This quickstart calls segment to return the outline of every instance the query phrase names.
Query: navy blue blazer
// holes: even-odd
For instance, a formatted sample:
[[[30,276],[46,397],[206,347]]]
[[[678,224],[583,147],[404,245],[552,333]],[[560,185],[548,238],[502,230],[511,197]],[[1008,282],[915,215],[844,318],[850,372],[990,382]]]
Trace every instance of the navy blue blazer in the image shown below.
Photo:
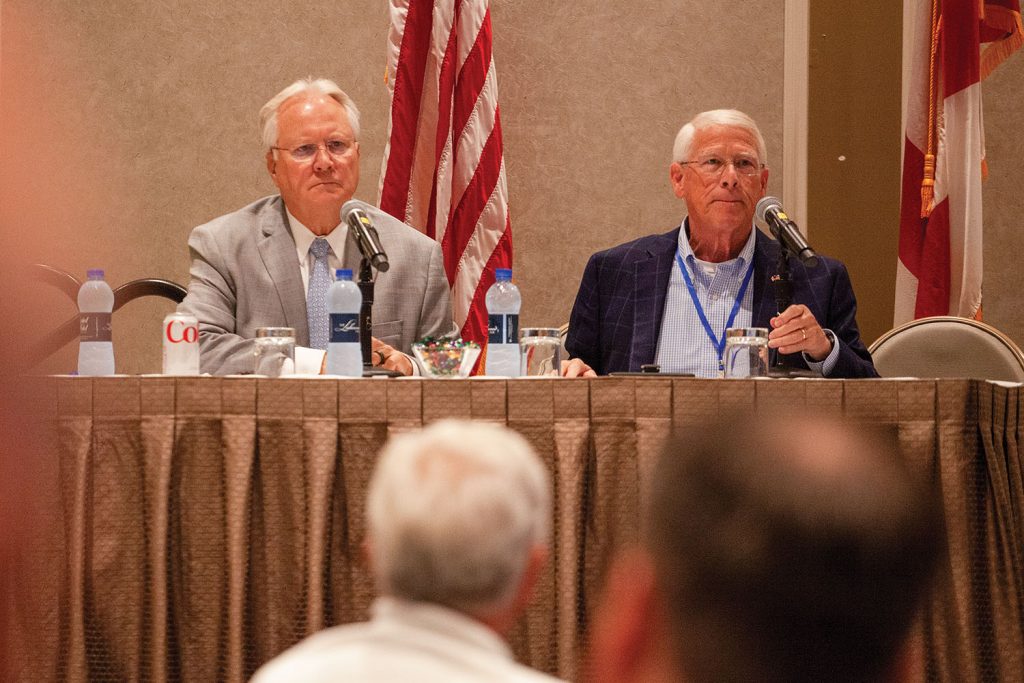
[[[680,227],[664,234],[648,236],[594,254],[586,266],[570,319],[566,347],[571,357],[578,357],[600,374],[621,371],[639,371],[642,364],[654,363],[670,275],[677,247]],[[841,342],[840,352],[830,377],[878,377],[870,356],[860,337],[855,318],[856,302],[847,270],[839,260],[819,256],[819,266],[809,270],[795,258],[789,259],[793,291],[792,302],[807,305],[821,326],[832,330]],[[756,229],[754,260],[752,326],[770,328],[769,321],[777,312],[770,278],[776,269],[780,248],[779,243]],[[801,354],[787,356],[788,365],[807,368]]]

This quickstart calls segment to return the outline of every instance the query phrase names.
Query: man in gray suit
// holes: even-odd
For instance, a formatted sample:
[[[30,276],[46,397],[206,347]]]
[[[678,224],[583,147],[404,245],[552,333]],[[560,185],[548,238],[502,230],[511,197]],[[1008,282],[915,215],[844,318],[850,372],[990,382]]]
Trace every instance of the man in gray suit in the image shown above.
[[[258,327],[281,326],[296,328],[296,372],[318,372],[323,363],[327,319],[310,298],[312,313],[307,310],[307,293],[323,285],[324,272],[349,267],[357,274],[361,255],[340,217],[341,206],[352,198],[359,181],[359,112],[352,101],[333,81],[302,79],[282,90],[261,109],[260,120],[268,171],[280,192],[195,228],[188,241],[192,260],[188,295],[178,308],[199,319],[202,371],[217,374],[245,373],[253,370],[253,338]],[[408,375],[417,371],[408,353],[412,343],[420,338],[454,333],[449,288],[438,243],[383,212],[364,204],[378,231],[382,247],[388,255],[391,269],[376,276],[373,312],[373,364]]]

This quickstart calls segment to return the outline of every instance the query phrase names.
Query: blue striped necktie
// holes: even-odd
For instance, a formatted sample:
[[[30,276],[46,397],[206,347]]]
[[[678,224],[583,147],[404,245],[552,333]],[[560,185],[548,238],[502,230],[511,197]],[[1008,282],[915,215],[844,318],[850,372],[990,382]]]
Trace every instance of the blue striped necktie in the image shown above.
[[[330,246],[326,239],[319,237],[312,242],[309,252],[315,257],[310,274],[307,297],[307,307],[310,347],[317,349],[327,349],[329,326],[329,318],[327,308],[327,293],[331,283],[328,255],[330,251]]]

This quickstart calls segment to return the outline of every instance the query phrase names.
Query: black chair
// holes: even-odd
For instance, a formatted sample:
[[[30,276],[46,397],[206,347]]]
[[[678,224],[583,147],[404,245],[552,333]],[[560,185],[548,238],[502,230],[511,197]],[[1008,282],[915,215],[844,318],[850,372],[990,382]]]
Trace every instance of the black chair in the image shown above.
[[[131,281],[113,289],[114,299],[113,311],[116,312],[129,302],[142,297],[153,296],[165,298],[180,304],[187,293],[186,288],[172,281],[156,278],[143,278]],[[79,316],[75,315],[63,323],[55,330],[44,337],[30,354],[28,367],[33,367],[79,336]],[[71,274],[44,264],[33,264],[32,269],[32,277],[38,281],[53,286],[63,292],[77,308],[77,295],[82,283]]]

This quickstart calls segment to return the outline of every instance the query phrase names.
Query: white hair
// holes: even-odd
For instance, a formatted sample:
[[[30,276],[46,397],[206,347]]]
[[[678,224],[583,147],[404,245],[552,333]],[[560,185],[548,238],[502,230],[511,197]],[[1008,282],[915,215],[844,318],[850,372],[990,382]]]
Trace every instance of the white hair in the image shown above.
[[[742,128],[750,132],[756,140],[758,159],[760,163],[767,164],[767,157],[766,146],[762,135],[753,119],[744,113],[734,109],[719,109],[702,112],[698,114],[681,128],[676,136],[673,148],[673,162],[689,161],[690,148],[696,132],[714,126],[726,126]]]
[[[473,615],[509,604],[520,584],[532,547],[548,542],[551,531],[551,492],[548,471],[523,437],[506,428],[490,423],[443,420],[420,431],[394,437],[383,449],[370,485],[367,501],[368,528],[375,579],[380,592],[404,599],[441,604]]]
[[[263,145],[268,150],[277,145],[277,120],[278,110],[285,101],[296,95],[304,93],[316,93],[331,97],[344,107],[350,125],[357,141],[360,133],[359,120],[359,111],[354,102],[336,83],[328,79],[314,79],[311,77],[297,80],[282,90],[269,100],[261,109],[259,113],[259,122]]]

